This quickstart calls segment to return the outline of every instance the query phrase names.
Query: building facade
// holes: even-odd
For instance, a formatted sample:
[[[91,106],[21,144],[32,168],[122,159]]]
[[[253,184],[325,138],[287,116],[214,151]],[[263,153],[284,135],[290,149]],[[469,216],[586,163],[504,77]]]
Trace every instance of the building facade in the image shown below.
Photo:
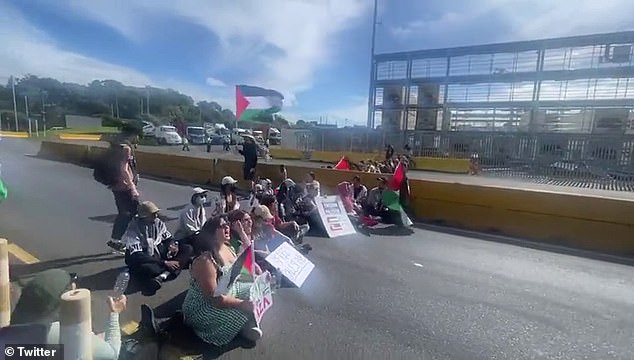
[[[622,134],[631,132],[634,118],[634,68],[633,59],[634,31],[614,33],[452,48],[382,54],[374,55],[370,91],[372,95],[368,127],[380,127],[386,131],[463,131],[604,134]]]

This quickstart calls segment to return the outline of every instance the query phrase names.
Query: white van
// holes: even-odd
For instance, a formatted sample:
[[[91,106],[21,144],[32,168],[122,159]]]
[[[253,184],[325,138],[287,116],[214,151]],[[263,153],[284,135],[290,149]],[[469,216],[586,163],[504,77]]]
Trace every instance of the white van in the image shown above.
[[[156,128],[155,136],[159,144],[164,145],[173,145],[182,144],[182,138],[177,132],[176,128],[173,126],[167,126],[163,125]]]

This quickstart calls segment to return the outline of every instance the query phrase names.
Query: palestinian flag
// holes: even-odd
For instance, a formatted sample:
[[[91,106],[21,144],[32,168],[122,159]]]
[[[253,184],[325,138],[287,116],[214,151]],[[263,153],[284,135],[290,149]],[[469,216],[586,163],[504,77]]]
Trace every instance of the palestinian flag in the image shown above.
[[[399,212],[401,223],[405,226],[410,226],[414,224],[412,222],[404,211],[402,201],[406,201],[409,196],[409,184],[407,180],[405,168],[401,162],[399,162],[390,181],[389,181],[388,186],[389,190],[384,191],[382,195],[382,203],[388,208],[393,211]]]
[[[0,180],[0,201],[1,201],[7,198],[8,194],[8,191],[5,185],[1,179]]]
[[[240,121],[249,120],[260,115],[271,115],[280,111],[282,108],[284,97],[282,94],[274,90],[251,86],[243,85],[236,85],[236,118]]]
[[[392,190],[385,190],[382,194],[382,204],[391,210],[399,213],[400,217],[400,223],[404,226],[412,226],[413,222],[409,218],[402,207],[400,201],[400,194]]]
[[[218,278],[216,291],[214,292],[214,296],[226,295],[241,274],[246,274],[252,275],[255,273],[254,250],[253,246],[251,246],[242,252],[231,266],[228,271],[224,273]]]

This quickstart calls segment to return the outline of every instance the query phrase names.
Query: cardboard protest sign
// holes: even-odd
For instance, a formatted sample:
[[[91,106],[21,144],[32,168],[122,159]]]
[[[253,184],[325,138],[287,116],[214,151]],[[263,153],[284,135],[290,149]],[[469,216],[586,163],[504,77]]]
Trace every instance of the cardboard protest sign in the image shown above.
[[[311,262],[292,246],[286,242],[285,242],[267,256],[265,260],[270,264],[277,269],[291,282],[297,287],[301,287],[308,276],[314,268],[314,264]]]
[[[332,238],[356,233],[355,227],[354,227],[349,218],[342,201],[339,196],[324,196],[320,197],[316,197],[315,200],[319,216],[329,237]]]
[[[251,288],[250,299],[253,303],[254,307],[254,316],[257,323],[259,325],[263,315],[268,309],[272,306],[273,302],[272,292],[268,278],[270,275],[267,271],[255,278],[253,285]]]

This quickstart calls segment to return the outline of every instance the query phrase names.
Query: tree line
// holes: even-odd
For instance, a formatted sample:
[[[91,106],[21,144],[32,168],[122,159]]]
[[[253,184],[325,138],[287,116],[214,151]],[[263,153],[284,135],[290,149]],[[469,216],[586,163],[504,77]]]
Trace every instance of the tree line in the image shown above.
[[[95,80],[86,85],[62,82],[51,78],[42,78],[31,74],[15,79],[16,101],[18,112],[18,121],[20,130],[28,130],[28,121],[26,115],[27,102],[30,119],[41,119],[45,113],[46,127],[65,126],[65,115],[80,115],[106,118],[106,124],[114,119],[150,121],[155,124],[166,124],[181,120],[188,125],[201,125],[206,122],[215,123],[222,123],[231,128],[235,126],[235,114],[229,109],[224,108],[214,101],[204,101],[196,102],[189,96],[172,89],[164,89],[153,87],[140,87],[128,86],[114,80]],[[11,80],[4,86],[0,85],[0,129],[5,130],[15,130],[15,124]],[[288,122],[279,115],[255,120],[262,122],[270,122],[279,127],[288,127]]]

